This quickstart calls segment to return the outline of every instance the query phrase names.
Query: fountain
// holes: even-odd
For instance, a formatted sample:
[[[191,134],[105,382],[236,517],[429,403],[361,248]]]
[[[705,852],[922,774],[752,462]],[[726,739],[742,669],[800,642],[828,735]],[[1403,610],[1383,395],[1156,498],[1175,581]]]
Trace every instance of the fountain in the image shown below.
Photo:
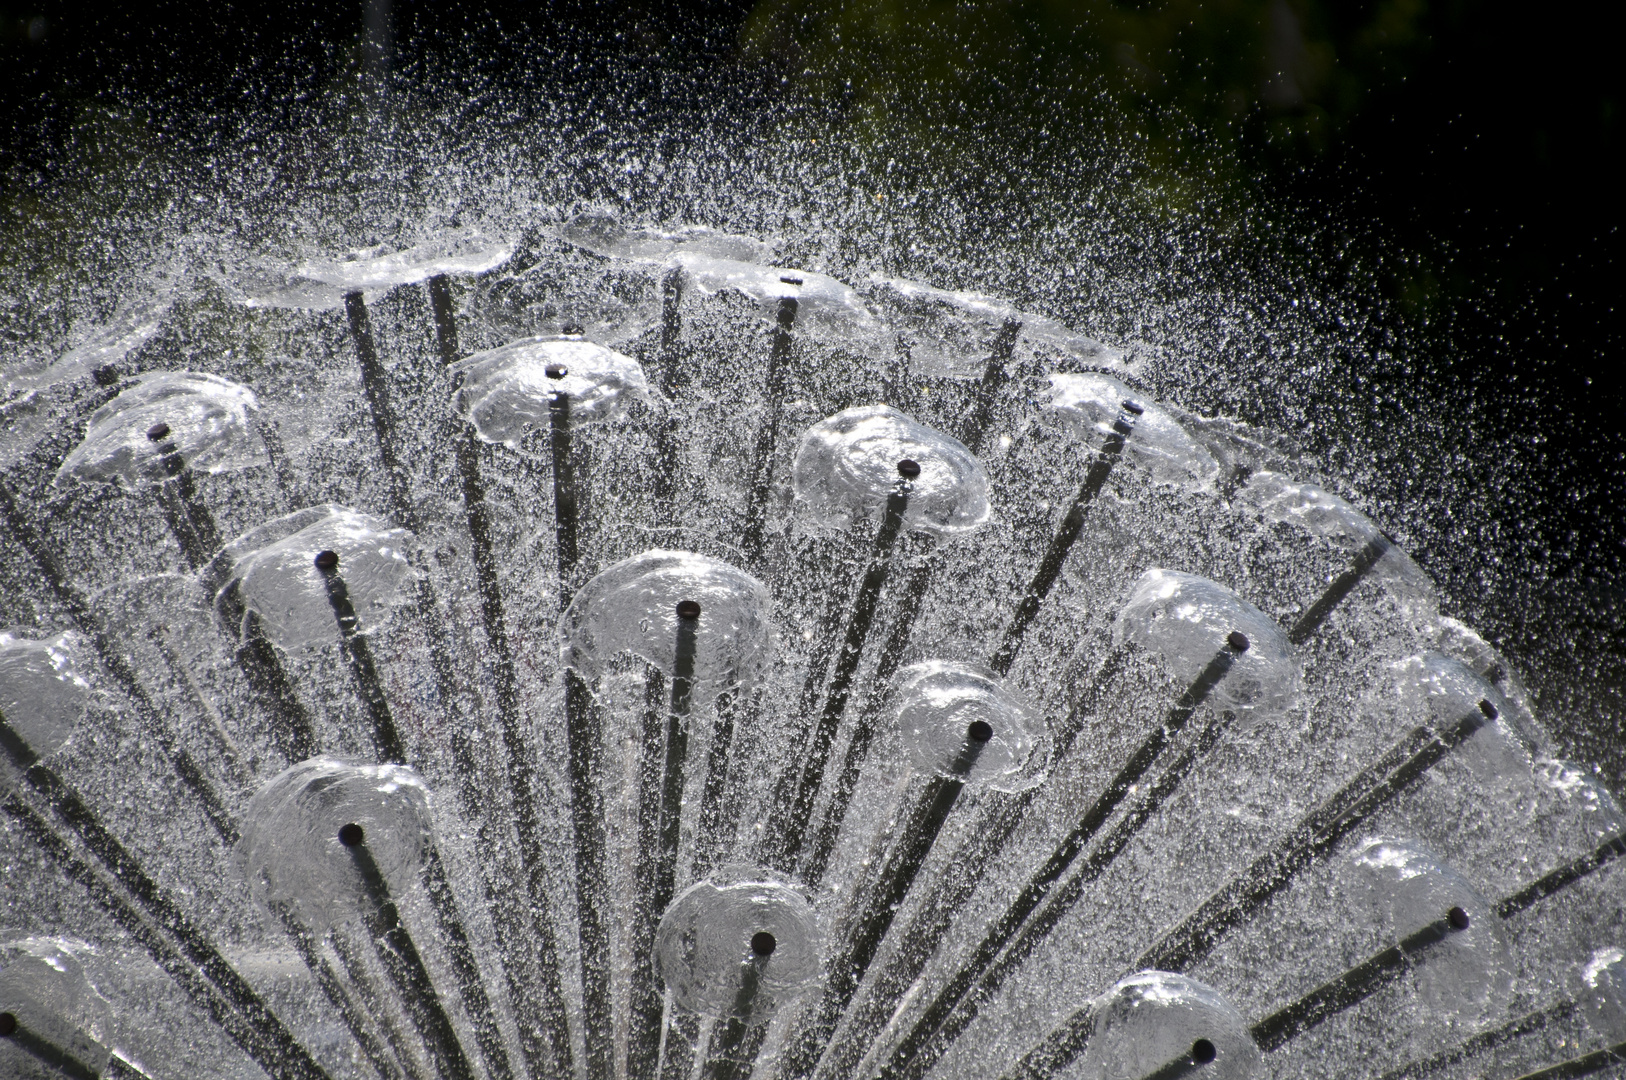
[[[1130,1078],[1585,1076],[1626,1065],[1626,984],[1619,874],[1626,818],[1588,769],[1555,758],[1512,663],[1442,608],[1430,579],[1318,463],[1273,433],[1181,405],[1153,361],[996,298],[877,274],[864,281],[775,264],[775,243],[691,224],[643,226],[596,209],[514,235],[457,225],[412,244],[210,270],[191,294],[131,303],[67,355],[7,373],[0,542],[7,568],[0,655],[1,1072],[8,1077],[272,1077],[276,1080],[911,1080],[961,1076]],[[211,349],[154,350],[162,332]]]

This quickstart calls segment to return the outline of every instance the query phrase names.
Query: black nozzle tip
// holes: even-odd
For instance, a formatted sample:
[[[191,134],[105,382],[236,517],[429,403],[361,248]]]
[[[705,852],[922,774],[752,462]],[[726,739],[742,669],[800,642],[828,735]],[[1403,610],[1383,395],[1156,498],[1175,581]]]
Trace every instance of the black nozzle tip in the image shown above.
[[[804,279],[791,276],[782,276],[779,280],[783,283],[795,286],[800,286],[804,284]]]
[[[1246,635],[1239,631],[1231,631],[1226,638],[1226,644],[1233,650],[1238,653],[1246,652],[1250,646],[1250,642]]]
[[[339,563],[339,557],[337,553],[331,550],[323,550],[316,555],[314,561],[315,565],[320,571],[327,572],[335,570]]]
[[[1131,399],[1122,402],[1121,406],[1125,412],[1138,416],[1144,413],[1144,406]],[[1203,1043],[1207,1040],[1199,1040]]]
[[[919,463],[912,459],[903,459],[898,462],[896,467],[899,474],[908,479],[913,479],[919,476],[921,472],[921,467]]]
[[[1495,720],[1498,716],[1498,710],[1486,699],[1481,699],[1478,706],[1483,715],[1490,720]]]
[[[356,823],[352,822],[341,827],[338,833],[338,839],[343,846],[350,848],[360,845],[366,839],[363,827]]]
[[[1459,931],[1468,929],[1471,924],[1471,918],[1464,908],[1456,905],[1447,912],[1447,921],[1452,929]]]
[[[1217,1056],[1217,1049],[1213,1042],[1205,1038],[1199,1038],[1193,1044],[1191,1054],[1193,1061],[1198,1064],[1206,1064],[1214,1061]]]
[[[114,385],[119,380],[120,372],[114,364],[106,364],[95,369],[92,376],[96,385],[106,387]]]
[[[151,441],[158,442],[163,440],[170,436],[171,429],[167,423],[160,421],[149,428],[146,433],[146,437]]]
[[[7,1012],[0,1012],[0,1037],[8,1037],[12,1035],[16,1032],[18,1025],[18,1021],[14,1014]]]
[[[550,379],[556,380],[564,378],[568,373],[567,367],[561,364],[549,364],[544,369],[544,374]]]
[[[750,938],[750,948],[754,955],[764,957],[771,955],[777,947],[777,941],[774,935],[767,931],[759,931]]]
[[[688,620],[697,619],[701,613],[701,605],[695,600],[684,600],[677,603],[676,612],[678,618]]]
[[[970,723],[966,730],[967,738],[978,743],[985,743],[992,739],[994,733],[991,725],[983,720],[975,720]]]
[[[561,334],[568,336],[579,336],[584,334],[584,329],[581,324],[573,323],[566,323],[561,328]]]

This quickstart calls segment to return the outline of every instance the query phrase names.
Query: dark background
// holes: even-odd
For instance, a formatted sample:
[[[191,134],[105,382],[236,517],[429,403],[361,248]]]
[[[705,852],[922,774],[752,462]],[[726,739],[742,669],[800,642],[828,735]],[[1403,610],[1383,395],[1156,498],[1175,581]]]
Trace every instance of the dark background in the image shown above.
[[[45,201],[65,177],[94,175],[106,142],[137,115],[147,137],[196,148],[229,138],[238,120],[283,112],[296,125],[302,103],[357,72],[386,84],[501,90],[505,94],[590,96],[629,78],[654,88],[662,71],[685,76],[681,95],[645,94],[646,115],[802,103],[836,127],[915,144],[921,155],[1048,154],[1065,163],[1072,143],[1107,132],[1137,143],[1167,176],[1217,204],[1267,204],[1284,229],[1342,236],[1376,255],[1363,263],[1400,332],[1424,343],[1407,375],[1437,395],[1473,397],[1486,453],[1526,454],[1529,577],[1581,597],[1529,604],[1528,618],[1504,612],[1496,629],[1510,652],[1549,657],[1537,676],[1548,711],[1600,700],[1580,682],[1609,682],[1612,718],[1626,708],[1622,526],[1626,524],[1626,391],[1617,308],[1620,231],[1619,111],[1622,70],[1617,5],[1548,6],[1487,0],[1263,0],[1045,3],[809,0],[595,5],[368,3],[0,3],[0,210],[9,216]],[[1626,775],[1626,744],[1615,720],[1571,734],[1571,753]]]

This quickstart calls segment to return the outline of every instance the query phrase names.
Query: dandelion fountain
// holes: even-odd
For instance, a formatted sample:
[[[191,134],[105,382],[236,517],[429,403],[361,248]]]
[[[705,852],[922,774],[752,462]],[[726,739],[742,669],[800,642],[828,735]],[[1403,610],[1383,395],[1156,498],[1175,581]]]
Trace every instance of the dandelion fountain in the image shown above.
[[[7,373],[0,690],[6,941],[0,945],[0,1070],[5,1076],[430,1080],[924,1080],[928,1077],[1579,1077],[1626,1068],[1620,809],[1588,769],[1558,759],[1511,662],[1442,607],[1426,573],[1290,439],[1187,407],[1155,362],[994,298],[877,274],[865,280],[777,265],[773,242],[693,225],[653,225],[590,210],[515,229],[453,227],[400,246],[202,270],[190,293],[132,306],[74,352]]]

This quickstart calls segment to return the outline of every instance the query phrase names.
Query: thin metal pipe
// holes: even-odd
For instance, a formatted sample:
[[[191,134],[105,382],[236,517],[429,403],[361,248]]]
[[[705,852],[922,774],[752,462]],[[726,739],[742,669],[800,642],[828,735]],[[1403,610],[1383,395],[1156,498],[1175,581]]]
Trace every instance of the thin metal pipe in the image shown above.
[[[69,1080],[100,1080],[99,1071],[77,1058],[65,1048],[57,1045],[39,1033],[33,1031],[21,1019],[11,1012],[0,1012],[0,1040],[8,1041],[17,1046],[47,1069],[59,1073]]]
[[[852,1000],[965,785],[967,777],[995,731],[985,720],[971,722],[947,776],[931,776],[898,816],[897,839],[853,919],[828,967],[829,977],[819,1001],[792,1036],[781,1069],[786,1076],[811,1075]]]
[[[404,1080],[404,1074],[369,1026],[366,1017],[347,993],[331,965],[321,953],[320,944],[286,902],[272,904],[272,911],[287,932],[291,943],[325,996],[339,1014],[369,1063],[382,1080]]]
[[[1185,1054],[1171,1060],[1143,1080],[1177,1080],[1197,1074],[1203,1067],[1214,1062],[1217,1057],[1217,1049],[1211,1040],[1200,1038],[1195,1040],[1191,1049]]]
[[[416,533],[420,531],[417,511],[411,499],[390,404],[389,377],[380,360],[362,292],[358,290],[346,294],[344,298],[352,340],[356,349],[364,394],[368,402],[380,455],[389,485],[389,496],[393,515],[399,523]]]
[[[147,429],[147,438],[155,444],[167,479],[162,486],[166,505],[170,508],[172,530],[178,525],[177,536],[192,568],[201,569],[222,545],[217,524],[197,490],[195,475],[177,447],[168,424],[160,422]]]
[[[665,750],[665,725],[669,704],[665,674],[653,664],[647,666],[639,768],[638,851],[642,854],[635,871],[638,900],[634,908],[631,947],[633,966],[629,1005],[628,1076],[634,1080],[648,1080],[658,1072],[662,1037],[664,1000],[654,966],[654,938],[665,906],[657,902]]]
[[[1416,955],[1470,926],[1471,918],[1462,908],[1458,907],[1403,939],[1253,1025],[1249,1032],[1261,1050],[1268,1053],[1400,979],[1411,967]]]
[[[749,954],[740,966],[740,984],[730,1012],[714,1030],[711,1045],[700,1073],[701,1080],[742,1080],[750,1075],[766,1033],[767,1022],[753,1017],[760,981],[777,945],[773,934],[763,931],[753,935]]]
[[[1020,928],[1000,955],[987,965],[974,986],[958,1002],[897,1075],[915,1080],[925,1075],[951,1044],[970,1027],[982,1007],[1036,950],[1082,895],[1083,889],[1100,877],[1150,818],[1175,791],[1199,760],[1213,748],[1234,719],[1229,711],[1205,727],[1163,773],[1138,803],[1124,814],[1069,879],[1056,888]]]
[[[1112,426],[1112,432],[1099,448],[1078,492],[1061,521],[989,662],[991,668],[1001,676],[1008,674],[1028,630],[1060,574],[1062,568],[1081,532],[1086,514],[1123,452],[1126,440],[1133,434],[1135,419],[1144,412],[1144,407],[1131,400],[1125,400]]]
[[[1495,912],[1502,918],[1508,918],[1527,909],[1542,900],[1609,865],[1626,854],[1626,835],[1618,835],[1602,844],[1592,852],[1551,872],[1521,891],[1500,901]]]
[[[870,678],[871,690],[853,728],[841,767],[801,867],[802,880],[815,888],[822,880],[856,791],[862,767],[868,755],[892,681],[901,663],[934,570],[932,557],[928,554],[913,568],[900,591],[888,637],[883,645]]]
[[[246,784],[249,773],[243,762],[243,755],[236,742],[225,728],[223,719],[212,700],[201,689],[189,666],[181,656],[171,640],[168,628],[161,623],[154,626],[150,635],[172,673],[207,721],[208,729],[233,781],[239,785]]]
[[[0,510],[14,536],[32,558],[45,581],[68,612],[76,627],[85,635],[106,671],[120,684],[131,701],[144,733],[150,737],[172,764],[178,776],[198,800],[206,816],[227,846],[237,842],[237,829],[225,801],[191,754],[174,738],[164,715],[141,683],[130,660],[119,651],[86,597],[73,586],[44,539],[36,531],[6,485],[0,482]]]
[[[660,386],[669,401],[675,400],[683,385],[681,363],[681,310],[683,271],[675,267],[662,279],[662,307],[660,343],[658,349]],[[662,503],[670,504],[675,497],[679,452],[679,424],[674,416],[667,412],[658,423],[656,433],[656,448],[653,486],[655,498]]]
[[[335,616],[350,669],[372,722],[375,745],[381,760],[388,763],[406,764],[406,752],[373,658],[367,638],[362,635],[358,618],[339,567],[339,556],[335,551],[325,550],[316,555],[314,563],[322,578],[328,600]]]
[[[424,1061],[422,1040],[411,1039],[400,1021],[393,998],[369,968],[363,950],[359,949],[347,927],[332,927],[327,934],[327,941],[340,962],[361,1001],[378,1023],[398,1062],[410,1080],[431,1080]]]
[[[468,528],[511,799],[502,809],[488,806],[489,792],[480,789],[479,770],[471,766],[459,770],[466,803],[493,823],[511,811],[529,904],[518,905],[507,888],[493,888],[491,876],[506,859],[493,824],[483,824],[476,833],[489,903],[528,1070],[534,1078],[556,1071],[567,1076],[573,1072],[573,1056],[552,916],[547,903],[547,862],[539,840],[545,833],[539,814],[538,781],[525,737],[514,651],[507,630],[492,516],[480,467],[481,447],[476,433],[470,425],[456,442],[456,462]],[[445,277],[430,278],[429,289],[442,362],[449,366],[459,359],[454,312]]]
[[[1384,1073],[1379,1080],[1418,1080],[1512,1042],[1570,1020],[1578,1011],[1577,1003],[1568,998],[1546,1008],[1526,1014],[1490,1031],[1482,1032],[1443,1052]]]
[[[693,877],[704,877],[722,856],[723,850],[734,828],[735,820],[728,803],[729,760],[735,733],[736,694],[725,693],[718,696],[714,706],[715,717],[707,760],[706,779],[702,794],[693,860]]]
[[[1341,840],[1417,782],[1430,768],[1496,716],[1494,708],[1486,700],[1478,709],[1441,730],[1425,726],[1415,729],[1292,828],[1274,846],[1165,935],[1137,961],[1136,968],[1183,972],[1202,960],[1233,929],[1252,919],[1274,897],[1315,861],[1326,856]]]
[[[1324,592],[1300,618],[1288,632],[1289,642],[1295,646],[1301,645],[1315,633],[1330,614],[1383,557],[1393,545],[1385,536],[1379,535],[1367,543],[1357,554],[1351,566],[1334,580]]]
[[[978,452],[992,420],[994,407],[1000,393],[1009,379],[1008,367],[1022,324],[1019,320],[1008,320],[1001,325],[991,344],[990,352],[976,396],[962,427],[960,441],[974,453]]]
[[[396,985],[419,1032],[423,1036],[441,1074],[454,1080],[475,1080],[475,1074],[414,941],[401,919],[396,903],[366,843],[362,826],[352,823],[339,829],[339,842],[348,849],[370,903],[362,911],[385,971]]]
[[[740,545],[748,565],[754,567],[760,564],[764,546],[767,511],[772,482],[774,453],[776,449],[785,393],[785,372],[793,339],[792,328],[798,311],[798,300],[792,296],[780,299],[764,381],[765,417],[758,433],[753,452]],[[783,282],[800,286],[801,279],[784,277]]]
[[[152,917],[145,916],[108,879],[78,856],[42,816],[15,794],[0,805],[69,878],[82,883],[110,916],[148,950],[157,965],[173,977],[191,999],[220,1025],[240,1048],[276,1080],[332,1080],[244,980],[225,961],[111,837],[72,807],[77,797],[70,794],[61,800],[46,798],[109,872]],[[36,766],[27,770],[28,780],[51,786]]]
[[[660,835],[653,897],[656,907],[663,911],[670,902],[674,893],[688,750],[688,724],[696,659],[696,647],[701,608],[698,602],[685,600],[678,603],[674,666],[666,728],[666,741],[660,817]]]
[[[596,782],[601,773],[600,725],[594,713],[590,688],[572,669],[564,670],[572,818],[575,840],[575,867],[586,1063],[589,1080],[605,1080],[613,1067],[613,1007],[610,994],[611,970],[606,901],[607,893],[604,859],[604,830]]]
[[[426,853],[423,875],[427,892],[436,916],[439,937],[446,954],[490,1080],[513,1080],[514,1072],[490,999],[486,992],[470,940],[456,901],[449,876],[437,846],[430,844]]]
[[[801,760],[792,760],[790,767],[797,780],[788,800],[780,803],[769,843],[765,846],[769,864],[789,872],[804,855],[803,841],[827,767],[832,744],[839,729],[877,607],[879,596],[888,576],[897,539],[901,533],[909,499],[909,481],[919,474],[919,464],[906,458],[898,463],[901,480],[888,498],[867,567],[854,598],[845,636],[835,661],[823,707],[813,731],[813,737]]]
[[[1594,1075],[1614,1065],[1626,1063],[1626,1040],[1606,1048],[1526,1074],[1516,1080],[1577,1080],[1582,1077]]]
[[[1150,733],[1080,820],[1035,873],[1003,913],[894,1050],[879,1075],[885,1080],[905,1075],[913,1059],[927,1048],[937,1028],[947,1021],[966,994],[996,959],[1111,815],[1229,671],[1236,657],[1248,647],[1246,636],[1234,631],[1189,687],[1181,695],[1162,724]]]

